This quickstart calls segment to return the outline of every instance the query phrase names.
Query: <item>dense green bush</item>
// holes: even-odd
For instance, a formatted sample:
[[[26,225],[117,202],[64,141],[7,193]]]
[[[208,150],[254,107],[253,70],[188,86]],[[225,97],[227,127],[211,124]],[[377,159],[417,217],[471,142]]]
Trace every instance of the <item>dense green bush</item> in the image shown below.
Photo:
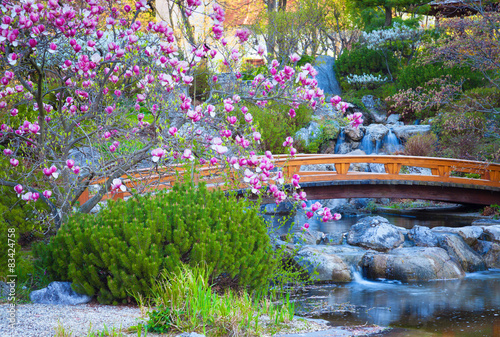
[[[301,106],[295,110],[296,115],[293,119],[289,115],[290,106],[276,103],[269,103],[265,108],[254,106],[250,106],[248,112],[252,114],[254,120],[258,126],[258,130],[262,135],[261,145],[259,146],[261,151],[269,150],[273,153],[278,154],[284,153],[287,149],[281,145],[288,136],[293,137],[298,130],[304,127],[311,121],[312,115],[312,111],[309,107]]]
[[[209,192],[203,184],[196,187],[189,183],[175,185],[172,191],[132,198],[126,201],[110,201],[105,209],[95,215],[77,214],[70,218],[48,245],[37,245],[35,251],[38,262],[57,279],[71,281],[76,291],[90,295],[97,295],[100,303],[114,303],[128,300],[131,294],[148,294],[153,281],[163,269],[171,271],[183,264],[194,266],[203,261],[213,273],[212,278],[223,277],[240,286],[256,289],[263,287],[274,267],[271,249],[265,223],[248,201],[227,196],[221,191]]]
[[[443,76],[449,75],[451,76],[451,80],[455,82],[464,79],[463,88],[466,90],[478,87],[485,84],[482,74],[480,72],[471,70],[469,67],[454,67],[450,68],[444,67],[442,63],[422,64],[415,63],[403,68],[398,75],[397,80],[398,88],[401,89],[417,88],[425,85],[425,83],[435,78],[439,78]]]
[[[363,75],[363,74],[382,75],[387,75],[388,73],[385,58],[382,54],[375,50],[372,50],[365,47],[355,47],[350,50],[344,51],[338,58],[335,64],[336,72],[339,75],[344,77],[350,74]],[[397,61],[392,54],[388,54],[388,60],[389,66],[394,76],[397,68]]]

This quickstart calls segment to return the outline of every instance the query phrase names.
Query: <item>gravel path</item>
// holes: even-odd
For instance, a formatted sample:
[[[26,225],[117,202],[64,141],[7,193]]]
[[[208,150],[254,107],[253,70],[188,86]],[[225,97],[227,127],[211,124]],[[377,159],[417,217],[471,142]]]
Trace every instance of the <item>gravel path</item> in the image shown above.
[[[102,331],[106,326],[109,332],[113,327],[119,330],[120,326],[123,329],[136,325],[141,321],[141,314],[139,308],[120,306],[112,306],[89,304],[75,306],[63,305],[21,304],[17,306],[17,323],[13,330],[8,326],[8,304],[0,304],[0,336],[5,337],[47,337],[54,336],[56,330],[60,323],[66,332],[72,332],[72,337],[87,336],[90,326],[93,331],[97,330]],[[129,335],[137,337],[137,333]]]
[[[140,309],[136,307],[102,305],[96,304],[87,304],[74,306],[66,305],[22,304],[18,305],[16,313],[17,323],[12,330],[8,324],[9,319],[8,304],[0,304],[0,337],[50,337],[54,336],[58,328],[63,327],[66,333],[72,332],[71,337],[86,337],[89,331],[103,331],[106,327],[109,332],[114,328],[125,336],[136,337],[137,333],[127,333],[123,331],[142,322]],[[326,321],[320,320],[295,318],[281,334],[273,336],[280,337],[322,337],[331,336],[342,337],[366,335],[380,332],[386,329],[377,326],[343,327],[332,328],[325,325]],[[266,325],[269,319],[264,316],[260,320],[262,325]],[[155,336],[160,335],[148,333],[148,335]],[[264,333],[263,337],[270,337]]]

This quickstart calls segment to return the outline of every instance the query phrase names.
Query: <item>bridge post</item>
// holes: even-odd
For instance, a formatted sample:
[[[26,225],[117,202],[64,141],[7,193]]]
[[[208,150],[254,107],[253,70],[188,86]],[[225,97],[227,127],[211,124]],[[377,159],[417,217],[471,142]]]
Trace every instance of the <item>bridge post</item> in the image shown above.
[[[347,174],[348,171],[350,166],[350,163],[334,163],[337,174],[343,175]]]
[[[436,168],[431,168],[432,175],[436,175],[446,177],[450,175],[450,166],[446,165],[438,165],[438,167]]]
[[[385,170],[387,174],[391,174],[396,175],[400,172],[402,164],[398,163],[386,163],[385,165],[384,163]]]

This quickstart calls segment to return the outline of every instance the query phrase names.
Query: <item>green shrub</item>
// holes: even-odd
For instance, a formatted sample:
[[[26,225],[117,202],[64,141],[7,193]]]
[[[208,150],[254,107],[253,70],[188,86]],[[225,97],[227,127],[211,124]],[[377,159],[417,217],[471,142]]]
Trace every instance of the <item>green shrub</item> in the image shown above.
[[[239,286],[257,289],[264,287],[274,265],[266,227],[255,207],[251,207],[248,201],[225,195],[222,191],[209,192],[203,183],[196,187],[189,183],[175,184],[173,190],[152,195],[134,197],[126,201],[110,201],[107,207],[96,215],[76,214],[65,223],[49,244],[36,246],[35,252],[40,264],[58,279],[72,281],[76,291],[92,296],[97,295],[100,303],[115,303],[129,299],[130,294],[148,294],[153,280],[164,269],[173,270],[183,264],[194,266],[202,261],[213,271],[212,278],[222,277]]]
[[[311,121],[312,115],[312,109],[301,105],[296,111],[296,115],[293,119],[289,115],[290,106],[276,103],[270,103],[264,108],[256,106],[252,106],[248,107],[249,111],[252,115],[258,127],[259,132],[263,135],[260,146],[261,151],[270,150],[272,153],[279,154],[285,153],[286,149],[282,145],[286,137],[290,136],[293,137],[298,130],[304,127]]]
[[[382,75],[388,75],[388,73],[385,58],[382,54],[375,50],[372,50],[365,47],[355,47],[350,50],[344,51],[338,58],[335,64],[337,74],[344,77],[350,74],[363,75],[363,74]],[[388,58],[389,67],[394,76],[397,67],[397,60],[389,53]]]
[[[424,86],[427,82],[435,78],[439,78],[443,76],[450,75],[453,82],[459,81],[464,79],[463,88],[466,90],[478,87],[485,84],[482,74],[478,71],[474,71],[467,67],[457,67],[457,66],[450,68],[444,67],[442,63],[436,63],[421,65],[423,64],[414,63],[413,64],[403,68],[398,74],[397,79],[398,89],[404,89],[415,88]]]

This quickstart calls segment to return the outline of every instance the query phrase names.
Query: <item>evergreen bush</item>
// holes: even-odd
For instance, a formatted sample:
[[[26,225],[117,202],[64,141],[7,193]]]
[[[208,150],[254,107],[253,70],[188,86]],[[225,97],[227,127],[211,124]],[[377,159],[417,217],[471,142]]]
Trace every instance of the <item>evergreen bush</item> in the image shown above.
[[[453,82],[464,80],[463,86],[464,90],[468,90],[474,88],[484,85],[485,81],[482,74],[478,71],[474,71],[469,67],[464,66],[462,67],[454,66],[456,67],[444,67],[442,61],[441,63],[421,64],[415,63],[403,68],[398,75],[397,80],[399,90],[400,89],[405,89],[421,87],[425,86],[425,83],[435,78],[439,78],[443,76],[450,75]]]
[[[173,190],[152,195],[139,196],[126,200],[110,201],[107,207],[96,215],[76,214],[69,219],[48,245],[35,246],[35,253],[42,265],[59,280],[72,281],[75,291],[92,296],[97,294],[100,303],[111,303],[124,302],[130,299],[130,294],[148,294],[154,280],[162,270],[172,271],[183,264],[193,266],[203,262],[213,271],[211,278],[223,277],[240,286],[252,289],[262,289],[275,266],[264,220],[258,216],[257,209],[244,200],[238,200],[233,196],[227,196],[221,191],[209,192],[204,184],[195,186],[191,183],[175,184]]]
[[[388,74],[385,58],[382,54],[375,50],[357,46],[349,50],[344,51],[338,58],[335,65],[337,74],[343,77],[350,75],[361,75],[365,74],[378,75],[382,75],[384,76]],[[394,75],[397,70],[397,61],[392,54],[388,54],[388,61],[389,67]]]

